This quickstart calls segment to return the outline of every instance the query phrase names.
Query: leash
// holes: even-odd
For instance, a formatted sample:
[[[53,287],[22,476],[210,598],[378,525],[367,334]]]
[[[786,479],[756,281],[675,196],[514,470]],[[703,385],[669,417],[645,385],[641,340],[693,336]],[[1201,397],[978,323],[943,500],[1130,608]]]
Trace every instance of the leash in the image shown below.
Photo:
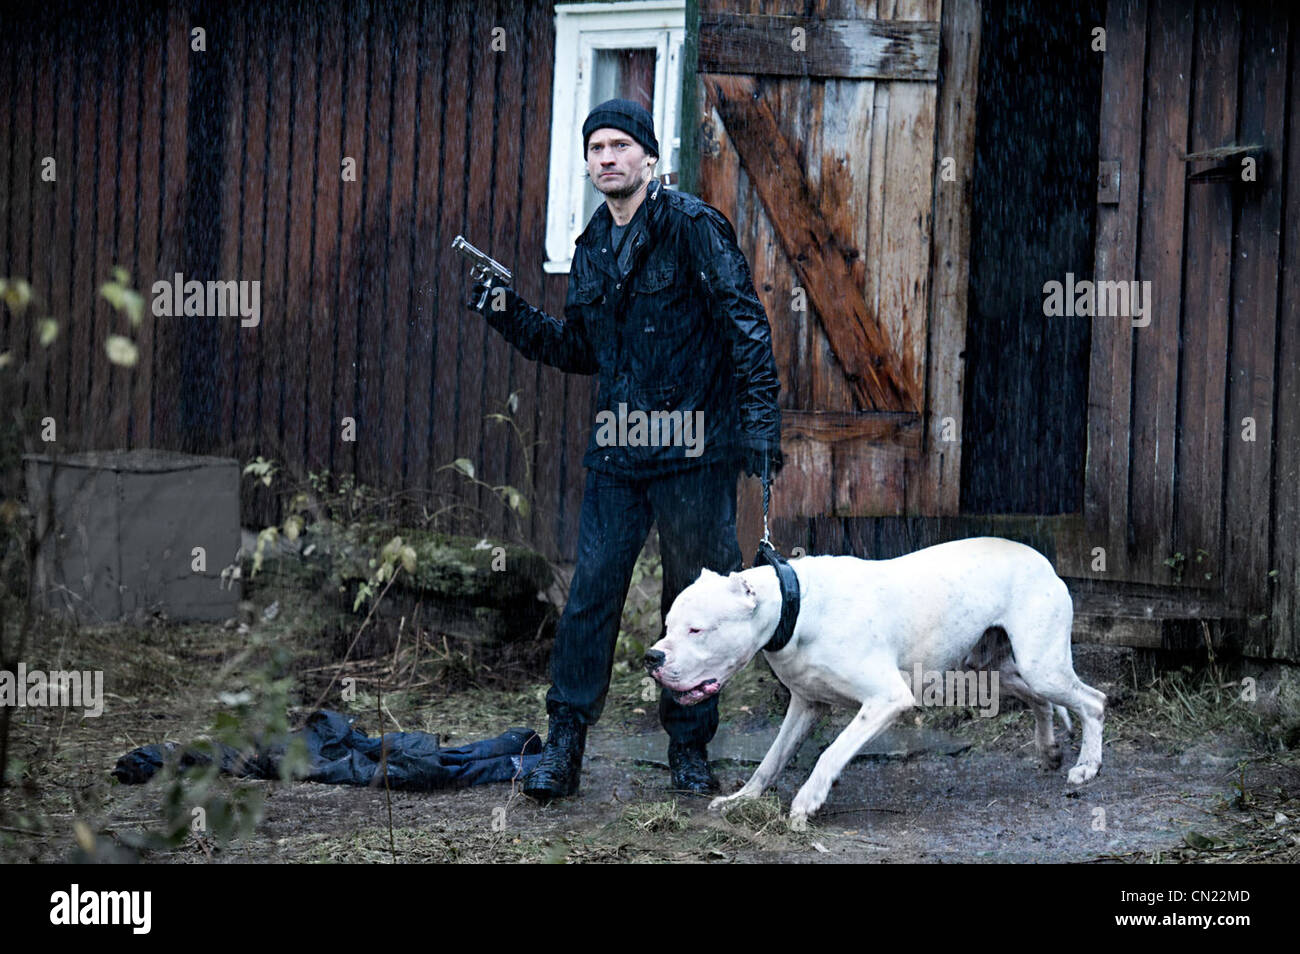
[[[753,563],[754,567],[766,565],[771,566],[777,574],[782,602],[781,616],[773,636],[763,648],[765,652],[775,653],[783,649],[792,638],[799,611],[801,594],[797,575],[787,560],[778,553],[771,543],[769,531],[770,489],[771,480],[768,471],[769,462],[764,456],[762,482],[763,488],[763,536],[759,544]]]

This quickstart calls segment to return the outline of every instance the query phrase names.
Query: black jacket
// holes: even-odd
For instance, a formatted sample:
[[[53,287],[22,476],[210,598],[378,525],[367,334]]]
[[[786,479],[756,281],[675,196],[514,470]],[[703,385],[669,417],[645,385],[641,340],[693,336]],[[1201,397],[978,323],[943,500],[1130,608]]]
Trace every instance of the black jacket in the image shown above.
[[[584,462],[587,467],[625,476],[645,476],[713,463],[741,460],[745,447],[777,452],[780,445],[779,383],[766,316],[731,225],[721,213],[696,197],[666,189],[652,179],[645,198],[624,235],[626,271],[618,266],[611,243],[612,215],[603,202],[578,240],[571,269],[563,322],[527,304],[511,290],[506,293],[504,310],[484,309],[485,318],[524,354],[567,372],[599,375],[599,409]],[[660,412],[656,444],[648,426],[638,435],[635,412]],[[687,422],[702,422],[702,439],[681,429]],[[681,426],[663,415],[681,411]]]

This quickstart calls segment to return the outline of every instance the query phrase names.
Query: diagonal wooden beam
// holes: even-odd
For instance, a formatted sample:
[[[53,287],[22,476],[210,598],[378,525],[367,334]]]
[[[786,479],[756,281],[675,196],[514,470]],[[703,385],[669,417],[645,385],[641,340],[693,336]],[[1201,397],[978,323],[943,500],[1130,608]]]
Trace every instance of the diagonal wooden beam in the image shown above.
[[[855,283],[844,252],[820,210],[791,145],[781,131],[768,105],[756,95],[756,84],[752,76],[701,74],[711,106],[717,111],[764,206],[785,253],[799,275],[835,354],[859,403],[866,409],[919,412],[918,390],[901,373],[895,354],[874,312]]]

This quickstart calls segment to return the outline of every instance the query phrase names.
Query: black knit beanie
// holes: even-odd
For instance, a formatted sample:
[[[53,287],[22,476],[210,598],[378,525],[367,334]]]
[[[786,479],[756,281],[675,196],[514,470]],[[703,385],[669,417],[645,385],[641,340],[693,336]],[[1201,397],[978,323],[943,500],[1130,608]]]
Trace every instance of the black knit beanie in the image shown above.
[[[649,112],[638,103],[622,99],[611,99],[593,108],[583,125],[583,154],[585,158],[590,135],[596,130],[602,128],[612,128],[626,132],[651,155],[658,158],[659,154],[658,142],[654,132],[653,120]]]

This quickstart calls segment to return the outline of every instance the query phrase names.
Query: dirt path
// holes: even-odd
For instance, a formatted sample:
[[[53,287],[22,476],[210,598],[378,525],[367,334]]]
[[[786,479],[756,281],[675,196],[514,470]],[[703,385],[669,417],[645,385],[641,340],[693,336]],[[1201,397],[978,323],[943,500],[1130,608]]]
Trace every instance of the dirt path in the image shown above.
[[[1204,705],[1179,687],[1178,710],[1164,689],[1136,689],[1095,675],[1089,680],[1111,695],[1102,773],[1081,789],[1066,785],[1065,772],[1077,754],[1077,739],[1062,738],[1066,761],[1060,771],[1042,772],[1033,754],[1031,714],[1018,709],[984,720],[963,711],[921,711],[901,728],[926,744],[883,747],[852,762],[807,831],[791,832],[783,817],[821,747],[829,743],[850,713],[820,727],[769,796],[723,818],[706,810],[707,799],[671,794],[662,761],[666,744],[637,674],[623,669],[615,679],[604,719],[591,733],[580,795],[541,809],[503,784],[434,793],[395,793],[341,786],[223,780],[224,790],[253,789],[264,795],[263,817],[252,836],[221,847],[207,837],[192,836],[177,850],[145,851],[139,860],[157,863],[248,861],[329,862],[515,861],[884,862],[1055,862],[1181,860],[1300,861],[1300,760],[1245,728],[1208,681]],[[72,656],[76,665],[103,665],[118,689],[101,719],[75,720],[56,710],[25,710],[15,735],[17,784],[0,794],[0,861],[64,861],[90,854],[96,860],[131,860],[133,835],[159,824],[161,787],[118,785],[109,774],[118,756],[143,743],[196,737],[221,708],[205,675],[226,652],[215,633],[153,632],[114,635],[97,650],[85,643]],[[545,726],[540,684],[506,689],[384,694],[385,710],[405,728],[439,731],[448,746],[496,734],[509,725]],[[735,791],[751,773],[782,713],[780,692],[769,672],[755,664],[723,692],[724,729],[715,752],[735,757],[714,762],[725,792]],[[356,704],[360,725],[373,734],[378,725],[373,702]]]

